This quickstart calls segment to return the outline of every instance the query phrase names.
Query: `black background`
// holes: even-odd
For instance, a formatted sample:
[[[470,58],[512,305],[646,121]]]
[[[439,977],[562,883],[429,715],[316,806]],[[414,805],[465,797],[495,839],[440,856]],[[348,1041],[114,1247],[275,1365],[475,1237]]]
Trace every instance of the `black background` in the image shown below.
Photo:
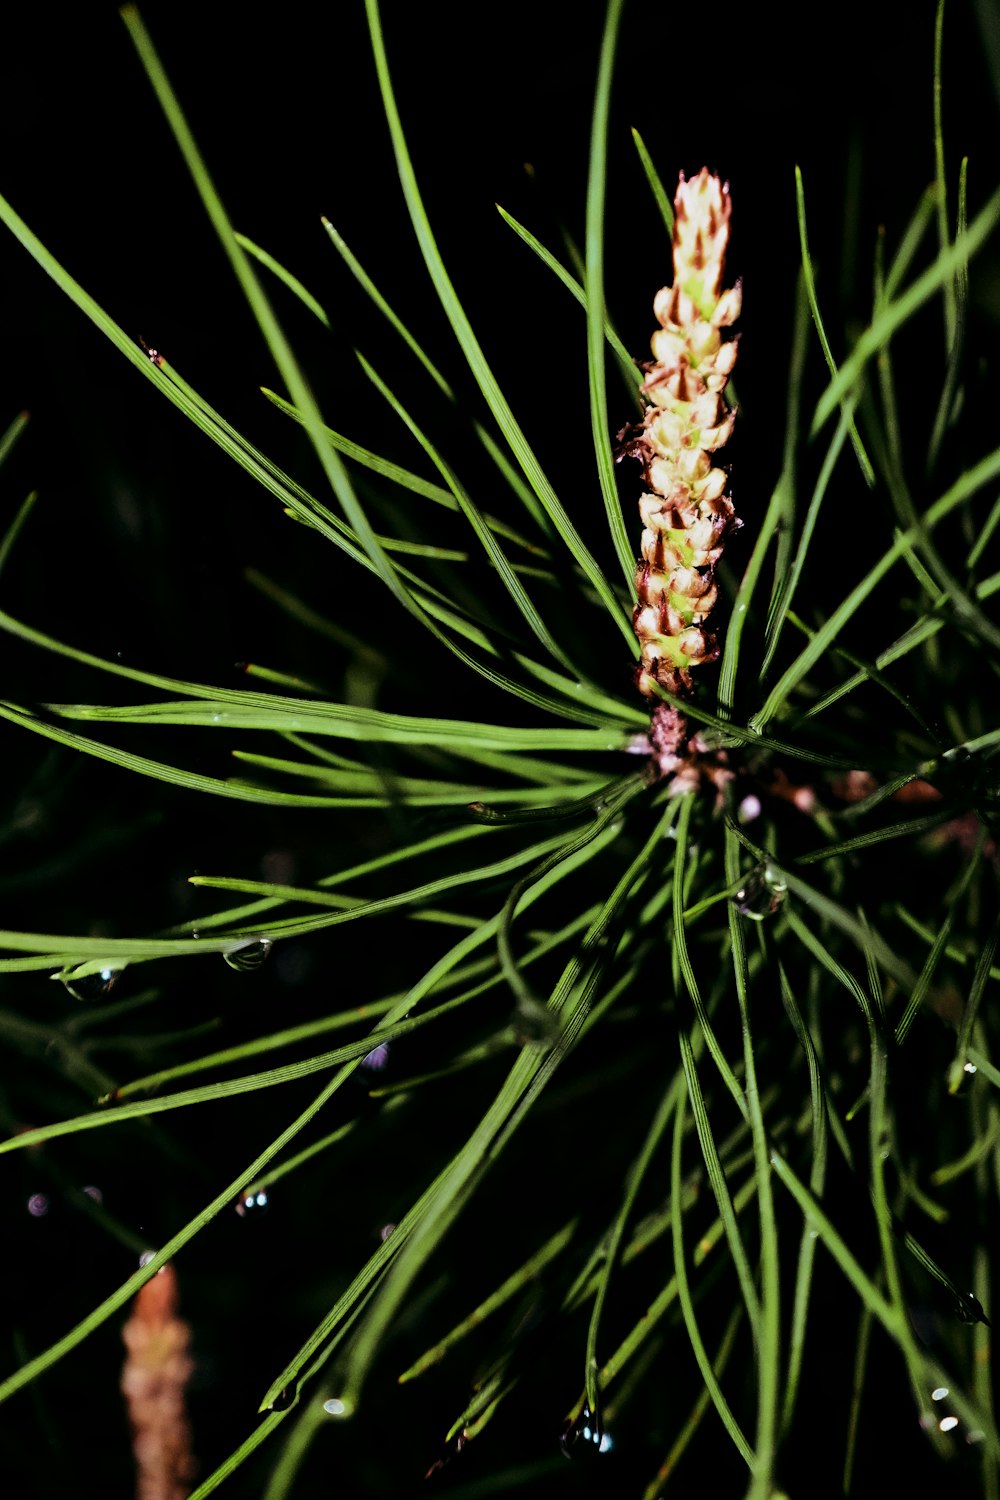
[[[667,185],[706,164],[730,180],[735,211],[730,270],[745,281],[739,383],[746,415],[734,448],[734,494],[750,535],[780,467],[787,365],[798,257],[792,168],[802,166],[821,293],[838,352],[870,306],[872,248],[880,224],[895,244],[931,177],[933,4],[800,7],[790,24],[776,6],[626,6],[612,110],[606,253],[608,302],[627,347],[645,355],[654,290],[669,278],[669,251],[627,131],[639,128]],[[25,407],[33,420],[0,481],[3,517],[37,486],[37,511],[0,584],[0,607],[90,650],[154,670],[234,684],[236,661],[263,661],[340,689],[343,666],[266,605],[245,581],[246,568],[262,569],[361,633],[373,619],[384,644],[403,626],[335,554],[312,543],[142,380],[3,231],[0,240],[0,424]],[[234,223],[296,273],[330,312],[332,338],[276,292],[327,418],[342,431],[416,467],[416,451],[388,420],[353,359],[354,343],[448,435],[451,420],[345,273],[319,225],[325,213],[475,410],[479,401],[438,310],[402,204],[360,6],[148,5],[142,11]],[[604,7],[558,0],[487,7],[392,4],[383,9],[389,60],[418,178],[445,260],[491,362],[589,539],[603,526],[589,445],[584,327],[577,308],[498,218],[498,200],[558,252],[562,224],[582,243],[589,123]],[[7,16],[0,72],[0,190],[63,264],[131,334],[158,348],[242,430],[313,480],[309,454],[257,392],[277,381],[114,7],[85,6]],[[6,925],[62,931],[147,931],[198,910],[183,878],[195,869],[311,878],[337,866],[363,833],[344,820],[230,809],[47,751],[0,725],[9,804],[35,820],[0,850]],[[330,1299],[301,1290],[325,1260],[358,1264],[381,1224],[405,1207],[418,1149],[434,1157],[467,1121],[439,1118],[386,1172],[358,1153],[356,1194],[298,1200],[257,1227],[231,1219],[192,1246],[186,1306],[200,1333],[194,1416],[205,1462],[216,1462],[249,1428],[263,1385]],[[112,1326],[0,1415],[19,1448],[17,1493],[127,1493],[127,1440],[114,1389],[119,1346]],[[31,1164],[9,1157],[2,1190],[20,1278],[10,1287],[21,1352],[37,1352],[129,1273],[132,1264],[64,1210],[25,1225],[24,1198],[43,1179]],[[136,1134],[102,1165],[115,1211],[158,1242],[270,1137],[271,1105],[237,1105],[220,1141],[204,1121],[181,1121],[171,1148]],[[318,942],[280,969],[254,978],[204,969],[169,981],[177,1029],[243,1006],[273,1025],[320,1013],[347,980],[376,996],[407,966],[402,955]],[[997,41],[968,5],[951,4],[945,38],[945,125],[951,189],[961,155],[970,154],[970,217],[997,184],[996,99],[986,56]],[[463,1397],[462,1382],[404,1408],[394,1395],[340,1458],[323,1448],[312,1493],[327,1493],[330,1462],[348,1468],[361,1493],[404,1493],[432,1458]],[[0,637],[3,695],[21,701],[106,696],[115,690],[75,668]],[[475,712],[475,689],[411,670],[400,638],[381,703],[410,712]],[[468,1477],[549,1452],[552,1412],[543,1402],[469,1456]],[[974,278],[977,340],[995,342],[1000,279],[987,251]],[[4,984],[5,1003],[56,1015],[46,981],[29,976]],[[70,1113],[84,1104],[52,1087],[39,1063],[39,1099]],[[537,1493],[578,1493],[584,1484],[567,1465]],[[226,775],[228,748],[208,744],[197,768]],[[86,1144],[59,1157],[68,1176],[86,1177]],[[186,1197],[170,1160],[199,1163]],[[560,1413],[575,1392],[576,1364],[553,1402]],[[233,1494],[259,1493],[259,1472],[232,1482]],[[844,1425],[822,1435],[835,1469]],[[719,1485],[743,1482],[725,1459]],[[897,1413],[886,1430],[911,1436]]]

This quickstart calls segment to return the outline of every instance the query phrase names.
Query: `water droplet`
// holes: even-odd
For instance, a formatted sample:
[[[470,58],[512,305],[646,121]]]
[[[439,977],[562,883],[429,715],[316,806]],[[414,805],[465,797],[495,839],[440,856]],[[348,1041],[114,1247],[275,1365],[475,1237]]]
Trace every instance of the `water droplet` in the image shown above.
[[[387,1066],[389,1058],[389,1046],[386,1042],[372,1049],[361,1061],[360,1067],[375,1072],[381,1072]]]
[[[261,1217],[266,1211],[269,1206],[269,1196],[267,1191],[262,1188],[243,1193],[235,1205],[235,1212],[241,1217],[251,1216],[257,1218]]]
[[[732,900],[738,911],[751,920],[760,921],[774,914],[785,900],[787,893],[787,885],[778,871],[768,860],[754,867]]]
[[[352,1401],[339,1398],[329,1398],[323,1402],[323,1410],[332,1416],[344,1418],[352,1415],[354,1408]]]
[[[954,1430],[959,1424],[959,1418],[953,1415],[949,1415],[942,1418],[938,1424],[941,1432],[946,1432]]]
[[[94,1185],[85,1185],[81,1190],[83,1194],[94,1202],[100,1206],[103,1202],[103,1194],[100,1188]]]
[[[567,1458],[589,1460],[609,1452],[613,1445],[611,1438],[604,1430],[599,1414],[592,1413],[585,1405],[579,1416],[569,1424],[560,1436],[560,1447]]]
[[[75,998],[82,1001],[93,1000],[109,993],[117,982],[123,970],[107,965],[96,972],[78,977],[58,975],[66,990]]]
[[[157,1252],[154,1250],[150,1249],[143,1252],[139,1258],[139,1267],[144,1268],[155,1256]]]
[[[955,1305],[955,1312],[960,1321],[967,1323],[975,1323],[980,1322],[989,1327],[990,1323],[978,1298],[972,1292],[957,1294]]]
[[[270,1404],[270,1409],[276,1411],[283,1411],[289,1409],[296,1402],[298,1395],[297,1385],[293,1384],[282,1389]]]
[[[949,1066],[947,1076],[949,1093],[954,1096],[962,1096],[971,1092],[976,1085],[977,1077],[977,1069],[975,1064],[971,1064],[965,1057],[960,1055],[955,1057]]]
[[[224,959],[229,967],[239,972],[250,972],[260,968],[273,947],[273,940],[266,938],[245,940],[222,952]],[[191,936],[198,936],[194,932]]]
[[[744,825],[755,820],[760,816],[762,809],[759,797],[751,793],[744,797],[740,803],[737,812],[737,817],[740,824]]]
[[[380,1240],[384,1243],[391,1235],[397,1227],[395,1223],[386,1223],[381,1229],[379,1233]]]
[[[39,1192],[31,1195],[27,1201],[27,1212],[34,1218],[43,1218],[49,1213],[50,1201],[46,1194]]]
[[[939,1401],[945,1399],[949,1393],[948,1387],[939,1386],[931,1392],[931,1401]]]

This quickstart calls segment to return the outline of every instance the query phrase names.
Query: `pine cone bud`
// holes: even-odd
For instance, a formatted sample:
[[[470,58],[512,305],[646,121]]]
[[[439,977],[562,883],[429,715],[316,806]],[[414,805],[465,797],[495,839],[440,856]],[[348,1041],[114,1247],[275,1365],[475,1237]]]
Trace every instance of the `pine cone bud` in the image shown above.
[[[728,476],[708,458],[728,441],[736,417],[722,395],[736,359],[737,340],[723,341],[720,331],[735,322],[741,307],[741,289],[721,290],[729,232],[730,200],[728,188],[705,168],[692,181],[681,178],[676,194],[673,251],[674,282],[656,295],[653,311],[662,327],[652,335],[653,363],[642,390],[649,403],[642,424],[621,452],[640,458],[647,490],[638,503],[644,528],[636,580],[638,600],[632,620],[642,649],[636,684],[647,698],[658,700],[657,684],[675,696],[691,692],[690,669],[718,657],[715,637],[702,628],[717,599],[715,571],[727,534],[740,524],[725,490]]]

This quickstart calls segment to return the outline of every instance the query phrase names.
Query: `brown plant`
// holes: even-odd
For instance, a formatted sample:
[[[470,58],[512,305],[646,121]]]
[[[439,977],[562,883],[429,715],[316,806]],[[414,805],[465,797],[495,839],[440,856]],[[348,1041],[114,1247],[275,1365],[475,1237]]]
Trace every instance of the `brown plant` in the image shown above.
[[[189,1324],[177,1316],[178,1292],[175,1269],[168,1263],[136,1295],[131,1315],[121,1332],[128,1353],[121,1375],[121,1389],[128,1409],[136,1467],[136,1500],[186,1500],[195,1466],[183,1392],[194,1367],[189,1351],[191,1332]]]

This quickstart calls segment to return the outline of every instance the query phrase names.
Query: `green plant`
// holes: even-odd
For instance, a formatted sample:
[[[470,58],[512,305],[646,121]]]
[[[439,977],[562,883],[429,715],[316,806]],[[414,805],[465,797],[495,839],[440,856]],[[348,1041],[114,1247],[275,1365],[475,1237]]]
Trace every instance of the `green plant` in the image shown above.
[[[0,1019],[0,1039],[27,1060],[23,1085],[12,1077],[5,1151],[75,1182],[87,1142],[127,1131],[140,1170],[168,1176],[172,1220],[153,1257],[39,1349],[33,1334],[0,1396],[13,1396],[48,1370],[81,1369],[89,1337],[103,1338],[168,1259],[186,1297],[186,1260],[210,1287],[211,1236],[259,1214],[262,1195],[298,1196],[300,1238],[238,1281],[251,1318],[270,1300],[267,1378],[233,1434],[207,1431],[194,1413],[203,1472],[195,1494],[210,1492],[261,1449],[269,1498],[293,1492],[323,1427],[335,1430],[356,1482],[389,1483],[363,1444],[405,1408],[408,1387],[446,1360],[410,1462],[490,1454],[483,1488],[506,1474],[491,1438],[523,1424],[593,1452],[607,1431],[619,1445],[605,1460],[651,1496],[692,1445],[756,1497],[809,1482],[830,1382],[847,1392],[828,1465],[843,1466],[845,1489],[865,1436],[865,1382],[902,1388],[884,1399],[895,1425],[916,1413],[915,1466],[962,1446],[979,1493],[997,1495],[988,1308],[998,1124],[990,986],[995,981],[996,749],[1000,738],[984,683],[996,676],[1000,635],[987,610],[1000,576],[988,570],[1000,505],[989,501],[1000,467],[974,417],[977,391],[963,356],[971,264],[1000,218],[998,193],[967,221],[965,172],[949,195],[940,130],[937,177],[896,244],[878,242],[868,321],[838,369],[823,319],[806,235],[808,184],[797,180],[802,259],[780,459],[771,390],[744,417],[777,474],[765,512],[747,519],[742,577],[731,567],[714,614],[724,641],[715,697],[705,688],[682,703],[725,776],[683,794],[650,758],[648,707],[631,685],[638,475],[616,481],[612,431],[641,414],[638,371],[604,297],[606,138],[620,0],[609,5],[595,93],[583,255],[550,250],[509,220],[584,310],[592,440],[607,532],[594,525],[598,507],[562,496],[502,390],[438,252],[394,95],[376,0],[367,0],[372,43],[405,201],[430,279],[475,388],[458,398],[391,288],[375,287],[331,224],[328,237],[401,343],[379,360],[358,356],[384,445],[369,447],[328,427],[321,375],[305,371],[275,309],[328,322],[320,301],[259,245],[234,231],[138,14],[127,25],[233,271],[279,374],[283,390],[267,392],[290,463],[270,458],[175,367],[174,356],[140,346],[72,278],[5,201],[0,216],[43,269],[166,401],[299,524],[302,552],[327,541],[346,608],[329,612],[301,585],[253,575],[272,603],[331,645],[344,690],[315,689],[308,669],[250,665],[251,688],[145,671],[42,632],[3,609],[0,626],[67,663],[82,701],[3,702],[1,715],[23,735],[165,784],[173,816],[196,819],[200,793],[237,810],[345,819],[339,858],[304,882],[213,871],[192,877],[199,890],[231,895],[187,912],[167,932],[5,930],[0,971],[25,975]],[[297,992],[279,1027],[244,1000],[253,1023],[207,1048],[168,961],[222,955],[242,986],[268,955],[308,937],[350,990],[332,1003]],[[142,1216],[95,1207],[102,1229],[132,1254],[146,1246]],[[830,367],[827,385],[804,415],[812,319]],[[528,1471],[505,1482],[554,1485],[562,1459],[528,1442]],[[897,387],[893,350],[920,341],[919,392]],[[399,1207],[383,1236],[353,1223],[351,1201]],[[73,998],[18,1003],[33,976],[57,973]],[[208,773],[220,731],[240,759],[240,777]],[[635,145],[656,204],[670,206],[645,141]],[[319,870],[325,835],[305,834],[304,867]],[[431,437],[431,420],[451,425],[460,459]],[[7,560],[34,501],[11,521],[0,559]],[[415,456],[398,459],[392,424],[409,433]],[[94,670],[112,702],[83,701]],[[190,1316],[197,1332],[211,1319],[205,1291]],[[657,282],[624,291],[644,312]],[[228,1113],[233,1123],[186,1125],[191,1116]],[[367,1180],[385,1169],[392,1185],[380,1196]]]

